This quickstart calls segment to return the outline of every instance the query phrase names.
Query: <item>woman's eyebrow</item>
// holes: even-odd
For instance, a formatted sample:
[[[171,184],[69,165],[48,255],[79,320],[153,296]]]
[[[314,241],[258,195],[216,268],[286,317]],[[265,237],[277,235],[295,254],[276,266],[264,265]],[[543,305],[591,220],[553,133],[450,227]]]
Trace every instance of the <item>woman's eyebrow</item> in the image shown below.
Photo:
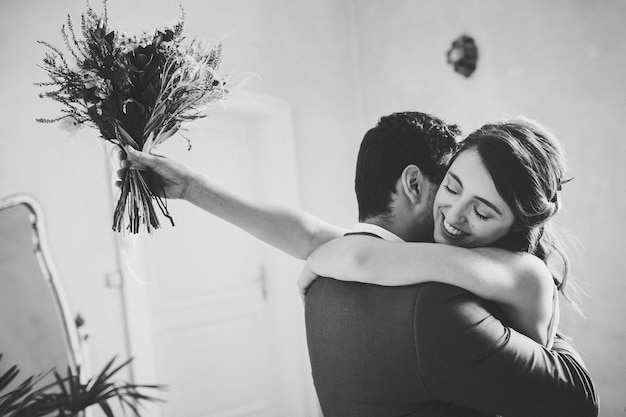
[[[463,185],[460,179],[457,175],[450,171],[448,171],[448,175],[450,175],[462,188],[463,186]]]
[[[480,201],[484,204],[489,207],[493,210],[500,215],[502,215],[501,211],[493,204],[489,201],[483,198],[476,196],[473,197]]]

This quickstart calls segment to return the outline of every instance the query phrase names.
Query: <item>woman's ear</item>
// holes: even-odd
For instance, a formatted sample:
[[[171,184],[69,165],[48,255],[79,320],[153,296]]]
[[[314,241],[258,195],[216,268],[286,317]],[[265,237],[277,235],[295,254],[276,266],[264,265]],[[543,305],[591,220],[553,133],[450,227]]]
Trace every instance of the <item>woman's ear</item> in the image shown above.
[[[423,185],[423,176],[419,168],[415,165],[408,165],[403,171],[400,178],[403,191],[409,200],[414,204],[419,204],[424,192]]]

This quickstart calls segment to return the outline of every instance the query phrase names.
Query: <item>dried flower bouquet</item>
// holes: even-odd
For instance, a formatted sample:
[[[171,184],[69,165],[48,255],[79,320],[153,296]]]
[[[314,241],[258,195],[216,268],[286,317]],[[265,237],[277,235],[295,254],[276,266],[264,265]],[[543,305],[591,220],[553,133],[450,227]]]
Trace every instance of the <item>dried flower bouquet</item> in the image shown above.
[[[50,98],[62,104],[62,116],[52,119],[42,118],[36,120],[43,123],[59,122],[76,127],[89,125],[98,129],[101,137],[123,149],[127,146],[145,152],[150,152],[179,131],[185,123],[206,116],[205,109],[208,105],[221,102],[226,97],[225,78],[218,73],[222,59],[222,45],[208,46],[196,40],[187,42],[183,36],[184,12],[176,26],[134,38],[109,29],[106,0],[103,0],[104,12],[99,16],[87,2],[87,11],[81,15],[81,29],[78,34],[70,17],[62,28],[62,35],[66,46],[76,64],[71,67],[62,51],[45,41],[38,41],[49,49],[41,66],[48,74],[50,81],[35,84],[44,87],[54,87],[52,91],[41,93],[39,97]],[[114,211],[113,231],[138,233],[142,223],[148,232],[160,227],[154,203],[173,224],[159,180],[149,172],[130,168],[123,180],[118,201]]]

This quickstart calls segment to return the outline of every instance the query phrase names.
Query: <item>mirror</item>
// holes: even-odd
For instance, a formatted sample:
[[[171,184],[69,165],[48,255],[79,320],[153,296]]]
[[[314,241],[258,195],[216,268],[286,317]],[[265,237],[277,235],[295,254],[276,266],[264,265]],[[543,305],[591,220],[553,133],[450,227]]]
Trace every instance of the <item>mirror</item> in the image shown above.
[[[42,212],[38,203],[28,195],[21,194],[0,199],[0,352],[3,356],[0,365],[0,370],[5,370],[16,364],[21,372],[5,392],[9,392],[16,385],[30,376],[42,373],[54,368],[62,375],[66,375],[68,366],[74,371],[81,362],[77,328],[70,314],[61,283],[55,272],[46,244]],[[53,375],[48,375],[49,380],[53,380]]]

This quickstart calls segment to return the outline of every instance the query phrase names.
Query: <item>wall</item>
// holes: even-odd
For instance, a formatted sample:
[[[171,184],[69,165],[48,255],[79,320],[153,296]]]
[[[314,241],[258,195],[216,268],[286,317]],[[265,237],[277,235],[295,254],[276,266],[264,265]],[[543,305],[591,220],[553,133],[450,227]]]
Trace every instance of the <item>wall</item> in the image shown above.
[[[626,8],[624,1],[444,1],[433,2],[401,0],[393,2],[376,1],[354,2],[362,101],[365,121],[393,111],[413,109],[434,113],[448,121],[459,123],[466,134],[488,121],[522,114],[544,123],[562,140],[568,153],[569,176],[576,178],[562,189],[564,208],[556,221],[574,236],[571,254],[573,276],[588,296],[582,298],[581,306],[587,318],[583,321],[565,305],[562,329],[573,337],[599,388],[603,416],[616,416],[625,414],[626,363],[622,353],[626,338],[623,321],[626,314],[624,303],[626,262],[623,239],[626,228],[622,218],[626,205],[623,191],[626,187],[626,174],[623,168],[626,146],[622,125],[626,112],[624,65],[626,61],[626,30],[623,24]],[[445,54],[454,39],[464,33],[474,37],[479,47],[478,70],[468,79],[457,74],[446,62]]]
[[[565,207],[558,221],[576,235],[581,243],[573,257],[573,272],[589,296],[583,300],[586,322],[567,313],[563,324],[576,341],[598,385],[605,416],[623,415],[626,366],[621,355],[626,337],[621,320],[625,315],[622,299],[626,285],[621,278],[626,269],[621,238],[625,231],[619,215],[626,208],[622,194],[626,180],[621,162],[626,152],[619,125],[625,113],[623,65],[626,60],[625,31],[621,21],[626,14],[626,3],[618,0],[527,2],[484,0],[426,2],[405,0],[331,1],[244,0],[182,1],[187,14],[186,33],[211,40],[222,39],[225,49],[224,69],[243,77],[254,72],[245,88],[287,99],[293,106],[302,207],[330,221],[348,226],[357,219],[352,184],[355,157],[362,134],[383,114],[410,109],[428,111],[460,124],[466,132],[504,115],[524,114],[547,124],[564,142],[569,154],[570,172],[576,179],[563,190]],[[84,8],[83,0],[3,0],[0,4],[0,113],[4,130],[0,148],[0,196],[24,190],[38,197],[46,212],[51,250],[65,283],[72,308],[86,316],[95,368],[125,348],[119,290],[105,286],[106,276],[116,271],[110,222],[108,160],[95,133],[86,129],[71,138],[54,127],[35,123],[34,118],[56,114],[57,106],[37,98],[33,82],[45,79],[42,71],[36,67],[46,50],[35,42],[40,38],[62,47],[59,29],[69,12],[76,20]],[[133,33],[169,23],[179,15],[177,2],[137,0],[110,0],[109,11],[113,24]],[[457,75],[445,62],[445,53],[453,39],[465,32],[475,37],[481,52],[477,71],[469,80]]]

